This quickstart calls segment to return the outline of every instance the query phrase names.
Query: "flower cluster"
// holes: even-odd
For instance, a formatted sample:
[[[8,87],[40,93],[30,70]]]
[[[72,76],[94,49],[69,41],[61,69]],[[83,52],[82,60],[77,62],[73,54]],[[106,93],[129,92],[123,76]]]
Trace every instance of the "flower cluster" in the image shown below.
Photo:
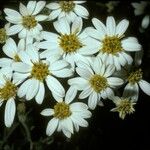
[[[124,19],[117,24],[113,16],[106,17],[106,25],[97,18],[91,18],[92,26],[83,28],[84,23],[84,19],[88,19],[89,13],[87,9],[81,5],[86,1],[68,1],[52,2],[48,4],[44,1],[29,1],[26,6],[20,2],[19,11],[7,8],[4,8],[5,18],[8,22],[4,27],[0,29],[0,42],[3,46],[4,57],[0,58],[0,106],[6,102],[5,108],[4,119],[6,127],[10,127],[13,123],[16,111],[16,106],[15,102],[22,98],[27,102],[35,98],[36,103],[42,104],[48,91],[52,95],[53,99],[54,105],[41,111],[41,115],[46,116],[52,116],[52,118],[48,123],[46,130],[46,135],[51,136],[56,129],[58,132],[62,131],[64,135],[70,138],[74,131],[79,131],[79,127],[88,127],[87,119],[91,117],[91,111],[95,109],[97,105],[103,106],[106,99],[111,100],[116,107],[110,111],[119,112],[119,117],[124,119],[127,114],[131,114],[135,111],[134,106],[138,100],[139,92],[139,86],[143,92],[150,96],[150,84],[143,79],[143,72],[140,68],[142,60],[142,47],[139,43],[136,37],[126,37],[125,34],[129,24],[128,20]],[[53,25],[55,31],[45,31],[41,24],[46,21]],[[68,84],[68,89],[65,89],[63,84],[62,79]],[[50,14],[45,15],[42,10],[46,8]],[[18,41],[14,41],[13,35],[18,36]],[[123,96],[115,95],[121,93],[123,88]],[[87,100],[82,101],[83,98]]]

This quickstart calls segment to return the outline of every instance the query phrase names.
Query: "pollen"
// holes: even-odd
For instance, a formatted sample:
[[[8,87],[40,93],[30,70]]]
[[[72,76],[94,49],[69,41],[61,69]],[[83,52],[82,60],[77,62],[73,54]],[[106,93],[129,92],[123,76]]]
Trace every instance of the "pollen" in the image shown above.
[[[128,79],[129,83],[133,84],[137,83],[142,79],[143,73],[141,69],[139,69],[135,71],[130,73],[128,77]]]
[[[36,63],[34,63],[33,68],[32,66],[31,77],[41,81],[43,81],[50,73],[48,69],[48,65],[44,63],[40,62]]]
[[[60,43],[59,44],[61,48],[62,48],[64,52],[69,53],[75,52],[80,48],[83,46],[76,35],[74,34],[69,34],[71,35],[64,34],[66,35],[62,35],[60,38]]]
[[[15,97],[17,92],[17,86],[10,81],[11,80],[6,80],[6,81],[5,85],[1,88],[0,89],[0,99],[7,100],[10,98]]]
[[[91,86],[95,91],[99,93],[100,92],[108,87],[107,79],[104,77],[96,74],[94,75],[93,75],[89,81]]]
[[[6,31],[4,28],[1,28],[0,31],[0,42],[1,44],[5,42],[7,38]]]
[[[59,102],[61,103],[57,103],[54,107],[54,117],[58,118],[59,119],[64,119],[70,116],[71,114],[71,112],[68,104],[63,103],[65,102]]]
[[[21,60],[18,55],[17,53],[14,57],[14,61],[16,62],[20,62]]]
[[[33,28],[37,25],[37,21],[36,21],[35,17],[30,15],[31,16],[23,16],[23,23],[22,23],[25,28],[29,29]]]
[[[124,119],[127,114],[132,114],[135,110],[133,106],[137,103],[133,103],[131,100],[127,99],[122,99],[118,105],[117,103],[117,107],[113,110],[119,112],[119,115],[121,119]]]
[[[120,39],[116,36],[111,36],[113,37],[106,36],[102,42],[103,44],[102,50],[104,53],[113,54],[111,55],[116,55],[117,53],[122,51],[123,49],[121,45],[121,43]]]
[[[60,4],[62,11],[67,12],[73,11],[73,10],[75,6],[75,4],[71,1],[61,1]]]

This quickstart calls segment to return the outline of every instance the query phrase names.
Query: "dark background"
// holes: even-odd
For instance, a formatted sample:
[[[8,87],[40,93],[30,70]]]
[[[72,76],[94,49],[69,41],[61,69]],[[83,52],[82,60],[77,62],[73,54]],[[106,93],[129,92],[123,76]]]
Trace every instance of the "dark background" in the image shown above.
[[[80,128],[80,132],[74,134],[71,139],[66,139],[62,133],[56,133],[51,137],[47,137],[45,134],[45,130],[47,123],[50,118],[46,118],[41,116],[39,112],[45,108],[46,108],[47,104],[43,104],[42,106],[37,105],[36,103],[32,101],[26,104],[26,109],[28,113],[27,120],[27,125],[31,132],[31,137],[35,150],[49,149],[50,150],[96,150],[100,149],[101,150],[113,149],[118,150],[150,150],[150,98],[141,91],[140,92],[140,96],[137,105],[135,106],[136,112],[132,115],[126,117],[125,120],[121,120],[118,116],[118,113],[113,113],[109,111],[115,106],[111,102],[106,100],[104,107],[97,107],[92,113],[92,118],[89,119],[89,128]],[[142,44],[144,52],[143,61],[141,67],[144,73],[144,77],[143,77],[146,81],[150,82],[150,71],[149,67],[150,61],[150,28],[146,29],[145,32],[141,33],[139,32],[139,28],[142,18],[145,16],[143,15],[135,17],[134,10],[131,5],[131,1],[120,2],[111,13],[107,13],[107,9],[104,5],[104,2],[100,4],[97,2],[88,1],[85,5],[89,10],[90,16],[89,20],[84,20],[85,27],[91,25],[90,18],[96,17],[100,19],[105,22],[107,16],[111,15],[115,17],[115,20],[119,21],[125,18],[129,20],[130,24],[125,36],[133,36],[137,37],[140,43]],[[4,110],[4,104],[0,110],[0,140],[5,141],[0,149],[9,150],[20,150],[29,149],[29,143],[26,138],[25,128],[23,128],[21,124],[17,124],[18,120],[16,116],[13,126],[18,125],[14,129],[10,135],[11,129],[5,129],[3,120]],[[10,8],[16,8],[18,11],[19,1],[13,0],[0,2],[0,11],[7,7]],[[0,20],[1,27],[5,24],[5,20]],[[26,5],[26,0],[22,2]]]

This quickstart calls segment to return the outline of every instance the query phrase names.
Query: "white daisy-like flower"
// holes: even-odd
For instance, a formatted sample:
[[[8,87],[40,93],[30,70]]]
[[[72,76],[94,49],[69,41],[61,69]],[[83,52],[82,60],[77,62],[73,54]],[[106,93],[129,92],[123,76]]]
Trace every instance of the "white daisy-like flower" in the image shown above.
[[[140,51],[141,50],[141,46],[138,42],[138,40],[134,37],[129,37],[125,39],[122,39],[127,28],[129,24],[129,21],[125,19],[124,19],[116,25],[116,23],[113,16],[108,16],[106,22],[106,26],[99,20],[95,18],[92,19],[92,22],[95,28],[91,27],[86,28],[87,33],[92,37],[98,40],[99,41],[99,45],[97,48],[99,52],[98,56],[102,58],[102,60],[106,62],[106,64],[111,64],[115,65],[116,69],[119,70],[121,69],[121,66],[123,66],[128,63],[129,64],[131,64],[133,60],[129,53],[130,52],[136,51]]]
[[[7,8],[4,9],[4,11],[7,16],[4,18],[8,21],[14,25],[10,27],[8,31],[9,35],[13,35],[19,33],[19,38],[26,38],[28,36],[34,37],[35,38],[39,36],[41,29],[42,31],[42,27],[39,23],[39,22],[47,19],[47,16],[45,15],[39,14],[41,11],[45,6],[46,2],[44,1],[37,1],[39,2],[33,1],[29,1],[26,6],[21,3],[20,4],[19,8],[19,12],[18,12],[15,10]]]
[[[9,57],[6,57],[0,58],[0,67],[5,67],[10,66],[11,68],[12,63],[21,61],[18,54],[20,53],[18,52],[25,50],[25,42],[22,38],[19,42],[17,46],[15,42],[12,38],[9,38],[6,43],[3,47],[3,52]]]
[[[116,107],[110,110],[113,112],[117,112],[119,113],[119,117],[122,119],[126,119],[125,118],[128,113],[129,115],[135,112],[134,105],[137,103],[130,97],[124,97],[112,96],[111,98],[114,103],[115,103]]]
[[[87,62],[89,58],[84,56],[90,56],[98,51],[97,48],[99,44],[99,43],[97,40],[93,39],[87,35],[85,31],[82,32],[82,28],[83,24],[82,19],[79,17],[77,17],[74,22],[73,22],[71,27],[65,18],[62,18],[55,22],[54,21],[54,26],[57,31],[59,34],[48,32],[43,31],[42,34],[43,38],[47,41],[40,42],[39,44],[39,48],[46,49],[48,49],[41,53],[41,57],[44,58],[49,58],[55,54],[56,55],[62,56],[63,58],[64,59],[71,64],[72,68],[76,67],[75,66],[75,63],[80,60]]]
[[[8,30],[9,32],[10,23],[8,23],[2,28],[0,28],[0,44],[6,43],[6,42],[9,37],[9,33]]]
[[[12,78],[12,69],[9,67],[5,67],[0,70],[0,106],[4,103],[6,102],[5,109],[4,118],[4,122],[6,127],[10,127],[12,124],[14,120],[16,110],[15,99],[15,98],[17,94],[17,84],[13,83]]]
[[[33,45],[29,44],[26,49],[26,51],[21,51],[18,55],[22,62],[19,62],[13,63],[12,67],[15,72],[13,76],[14,82],[18,84],[21,83],[22,83],[20,87],[19,86],[18,93],[17,93],[19,97],[24,97],[25,95],[26,100],[30,100],[35,97],[36,102],[40,104],[42,103],[45,95],[45,92],[44,81],[46,81],[46,83],[51,92],[55,99],[56,98],[60,98],[64,97],[65,93],[65,91],[62,85],[61,84],[54,76],[61,78],[65,78],[70,76],[72,75],[72,71],[68,68],[68,64],[66,61],[62,60],[58,60],[56,61],[55,59],[45,60],[40,59],[38,51],[35,50]],[[25,80],[26,80],[23,84],[22,82]]]
[[[127,80],[128,82],[126,86],[125,87],[125,91],[124,95],[127,96],[132,96],[132,100],[133,98],[136,102],[138,100],[139,92],[139,87],[140,87],[142,91],[146,94],[150,96],[150,83],[149,83],[146,81],[142,79],[143,75],[142,69],[136,69],[135,71],[131,71],[128,76]]]
[[[68,84],[72,86],[75,86],[77,89],[82,91],[79,96],[79,99],[84,99],[88,97],[88,105],[90,109],[95,109],[96,105],[101,101],[101,96],[104,100],[105,99],[114,94],[113,90],[114,88],[123,84],[123,80],[117,77],[112,77],[113,72],[114,74],[115,68],[111,65],[106,66],[106,64],[102,62],[99,58],[95,58],[91,67],[89,65],[85,64],[82,62],[78,62],[78,67],[76,68],[76,72],[82,77],[76,77],[68,80]]]
[[[80,126],[83,127],[87,127],[88,125],[88,121],[87,123],[86,119],[91,117],[91,113],[88,109],[88,106],[85,104],[81,102],[72,102],[74,98],[76,95],[76,89],[75,92],[73,88],[70,88],[67,92],[65,98],[65,100],[61,99],[57,100],[57,103],[55,104],[53,109],[51,108],[44,109],[41,113],[44,116],[53,116],[53,117],[48,123],[46,130],[46,134],[49,136],[51,136],[54,132],[56,129],[58,132],[62,131],[66,137],[70,138],[72,136],[70,135],[74,133],[74,130],[78,132]]]
[[[81,4],[87,2],[85,1],[61,1],[59,2],[55,2],[49,3],[49,4],[45,6],[51,11],[49,16],[49,20],[52,20],[57,18],[59,19],[63,17],[65,17],[67,19],[68,23],[74,22],[74,21],[77,16],[83,18],[87,19],[89,15],[89,11],[88,13],[87,9],[80,5]]]

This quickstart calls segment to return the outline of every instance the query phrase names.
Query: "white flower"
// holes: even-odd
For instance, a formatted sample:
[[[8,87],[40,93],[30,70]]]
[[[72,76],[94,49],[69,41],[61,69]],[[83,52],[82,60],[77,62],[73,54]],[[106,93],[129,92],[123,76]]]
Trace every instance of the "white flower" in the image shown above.
[[[10,66],[11,68],[12,63],[17,62],[21,61],[20,60],[19,55],[18,55],[20,51],[26,50],[25,49],[25,42],[22,38],[19,42],[18,45],[18,47],[15,42],[12,38],[9,38],[6,43],[3,47],[3,52],[10,58],[2,57],[4,58],[0,58],[0,67],[5,67]]]
[[[40,42],[39,44],[39,48],[46,49],[48,49],[41,53],[41,57],[44,58],[49,58],[54,55],[54,54],[58,56],[62,56],[63,58],[64,59],[71,64],[72,68],[76,67],[75,66],[75,63],[79,60],[86,61],[84,62],[88,61],[88,58],[84,56],[90,56],[98,51],[97,48],[99,44],[97,41],[87,36],[87,34],[83,31],[82,33],[82,27],[83,23],[81,18],[79,17],[77,17],[73,23],[71,27],[70,26],[64,17],[60,19],[56,22],[54,22],[54,26],[57,31],[59,34],[48,32],[43,31],[42,33],[43,37],[46,41]]]
[[[138,99],[139,91],[139,87],[141,88],[144,93],[150,96],[150,83],[149,83],[146,81],[142,79],[143,73],[141,69],[136,69],[138,70],[132,71],[130,72],[127,79],[128,83],[125,87],[125,91],[124,95],[127,96],[132,96],[132,100],[133,98],[136,102]]]
[[[72,104],[72,101],[76,95],[76,89],[75,92],[73,88],[71,88],[67,91],[66,96],[64,101],[61,99],[57,100],[57,103],[55,104],[53,109],[49,108],[43,110],[41,113],[44,116],[53,116],[53,117],[48,123],[46,130],[46,134],[49,136],[51,136],[54,132],[56,129],[58,132],[62,131],[66,137],[70,138],[72,136],[70,135],[74,133],[74,127],[76,132],[80,131],[79,130],[79,126],[83,127],[87,127],[88,126],[88,122],[84,119],[90,118],[91,117],[91,113],[88,109],[88,106],[85,104],[81,102],[73,102]],[[73,95],[75,96],[72,96]]]
[[[80,5],[81,4],[87,2],[85,1],[61,1],[59,2],[55,2],[49,3],[46,7],[51,11],[49,16],[49,20],[52,20],[57,18],[59,19],[63,17],[65,17],[67,19],[68,23],[74,22],[74,21],[77,16],[80,17],[87,19],[89,15],[89,11],[88,13],[87,9]]]
[[[17,92],[17,84],[16,84],[11,81],[12,75],[12,71],[10,67],[5,67],[0,70],[0,106],[4,103],[6,102],[4,117],[4,122],[6,127],[10,127],[12,124],[14,120],[16,110],[15,99]]]
[[[8,30],[9,32],[10,23],[8,23],[2,28],[0,28],[0,44],[6,43],[6,42],[9,37],[9,33]]]
[[[137,17],[137,15],[142,15],[143,14],[146,7],[148,3],[145,1],[141,1],[140,3],[134,2],[130,4],[136,9],[134,9],[134,13]]]
[[[33,1],[29,1],[27,5],[27,7],[21,3],[20,4],[19,8],[19,12],[18,12],[15,10],[7,8],[4,9],[4,11],[7,16],[5,17],[7,21],[8,21],[14,25],[10,27],[8,31],[9,35],[13,35],[19,33],[19,38],[26,38],[27,36],[31,36],[35,38],[39,36],[41,29],[42,31],[42,27],[39,23],[39,22],[44,20],[48,17],[45,15],[43,15],[39,14],[44,7],[46,3],[45,1],[37,1],[39,2]]]
[[[122,120],[123,119],[125,118],[127,114],[131,114],[134,113],[135,109],[134,110],[134,105],[137,103],[130,97],[126,97],[122,96],[124,97],[112,96],[111,98],[114,103],[115,103],[116,107],[110,110],[114,112],[119,112],[119,116]]]
[[[136,38],[132,37],[126,38],[127,39],[122,39],[127,28],[129,24],[129,21],[125,19],[124,19],[116,25],[116,23],[113,17],[111,16],[109,17],[107,17],[106,24],[106,26],[99,20],[95,18],[92,19],[92,22],[95,28],[91,27],[88,27],[86,30],[89,35],[99,41],[99,46],[96,48],[100,51],[99,52],[98,56],[102,58],[102,60],[106,62],[106,64],[111,64],[115,65],[116,69],[119,70],[120,70],[122,65],[123,67],[126,63],[131,64],[133,60],[131,56],[130,57],[129,52],[138,51],[142,50],[141,49],[141,45],[138,42]]]
[[[26,96],[26,100],[30,100],[35,97],[36,102],[40,104],[42,103],[45,95],[45,91],[44,82],[45,80],[48,87],[51,91],[54,98],[60,98],[64,97],[65,93],[63,86],[61,84],[54,76],[62,78],[64,78],[68,77],[72,75],[72,71],[68,68],[65,68],[69,65],[66,61],[62,60],[57,60],[53,59],[47,60],[42,60],[40,59],[38,51],[35,50],[33,45],[29,44],[26,49],[26,51],[21,51],[18,55],[22,62],[18,62],[14,63],[13,64],[12,66],[15,71],[14,75],[13,76],[14,82],[20,84],[18,83],[22,83],[20,87],[19,86],[18,93],[18,97],[22,97]],[[22,82],[25,80],[26,80],[23,84]]]
[[[112,77],[113,72],[114,74],[115,69],[112,65],[106,66],[99,58],[95,58],[95,59],[91,67],[88,65],[81,62],[80,61],[77,65],[79,66],[76,68],[76,72],[82,77],[76,77],[68,80],[68,84],[72,86],[75,86],[77,89],[82,91],[79,96],[80,99],[83,99],[89,97],[88,100],[88,105],[90,108],[91,109],[95,109],[96,105],[101,101],[101,96],[104,100],[105,99],[114,94],[113,90],[114,88],[123,84],[123,80],[119,78],[115,77]]]

